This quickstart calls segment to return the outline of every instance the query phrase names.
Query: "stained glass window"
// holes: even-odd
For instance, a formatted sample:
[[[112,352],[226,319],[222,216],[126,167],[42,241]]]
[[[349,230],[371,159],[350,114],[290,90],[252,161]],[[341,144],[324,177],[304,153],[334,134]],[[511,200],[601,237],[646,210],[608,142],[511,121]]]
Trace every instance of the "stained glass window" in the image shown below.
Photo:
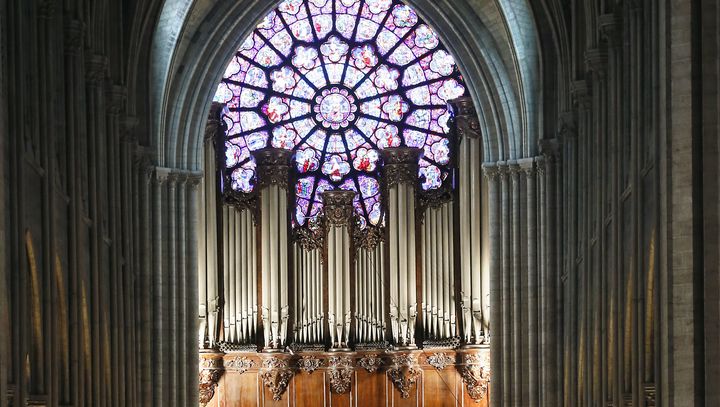
[[[268,14],[241,46],[229,64],[215,95],[215,100],[226,105],[223,118],[227,127],[225,149],[225,171],[230,181],[226,186],[239,193],[253,193],[256,164],[252,153],[267,146],[292,150],[296,173],[294,226],[303,226],[322,210],[321,192],[334,189],[352,190],[359,193],[354,204],[363,229],[368,225],[382,226],[383,221],[379,176],[381,168],[379,149],[402,146],[423,148],[417,181],[425,191],[440,188],[449,176],[450,151],[447,101],[465,95],[466,87],[452,57],[441,43],[436,33],[408,6],[397,0],[286,0]]]

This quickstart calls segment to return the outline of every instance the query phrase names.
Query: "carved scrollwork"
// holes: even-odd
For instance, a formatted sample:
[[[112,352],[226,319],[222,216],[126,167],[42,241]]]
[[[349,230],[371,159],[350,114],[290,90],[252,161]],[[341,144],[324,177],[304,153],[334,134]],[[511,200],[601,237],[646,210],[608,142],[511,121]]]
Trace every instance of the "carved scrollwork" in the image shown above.
[[[353,236],[355,247],[369,251],[373,251],[380,242],[384,241],[384,232],[382,228],[369,225],[364,229],[362,229],[358,226],[353,229]]]
[[[285,359],[274,357],[263,360],[263,366],[260,371],[259,376],[264,386],[265,386],[270,390],[273,395],[273,400],[280,401],[290,382],[294,374],[293,370],[289,367],[289,362]]]
[[[455,360],[453,357],[444,353],[436,353],[431,355],[427,358],[428,364],[429,364],[439,370],[442,370],[449,365],[454,364]]]
[[[449,101],[449,105],[453,114],[453,119],[457,134],[460,139],[465,138],[475,138],[479,139],[481,137],[480,122],[475,107],[471,98],[469,97],[462,97],[460,98]]]
[[[376,354],[368,354],[359,359],[357,364],[364,369],[370,373],[374,373],[381,367],[382,363],[382,359]]]
[[[335,190],[331,191],[326,191],[321,194],[323,202],[323,213],[328,226],[344,226],[349,225],[354,215],[353,201],[357,193],[354,191]]]
[[[330,380],[330,390],[337,394],[345,394],[350,392],[352,380],[354,374],[354,370],[352,364],[352,358],[345,356],[341,357],[331,357],[329,361],[329,366],[328,373]]]
[[[303,356],[298,362],[298,367],[303,371],[310,374],[321,367],[323,363],[321,359],[311,356]]]
[[[277,148],[266,148],[255,151],[254,155],[257,162],[257,170],[258,185],[259,189],[272,185],[277,185],[287,190],[289,181],[291,151]]]
[[[241,374],[244,373],[250,369],[256,364],[252,359],[245,357],[238,356],[240,357],[235,357],[225,362],[225,366],[226,370],[232,370],[237,372]]]
[[[206,406],[213,398],[219,380],[223,372],[223,360],[220,358],[202,358],[201,356],[199,366],[199,402],[202,407]]]
[[[385,188],[389,189],[398,184],[403,183],[413,185],[417,185],[418,163],[422,150],[417,148],[399,147],[394,147],[381,150],[381,156],[384,164],[383,168],[384,176]]]
[[[468,354],[465,358],[465,365],[461,367],[460,372],[462,378],[466,385],[469,396],[477,403],[483,400],[487,394],[488,386],[490,379],[490,371],[487,357],[480,354]]]
[[[324,247],[325,232],[325,223],[322,216],[317,216],[310,219],[307,225],[302,227],[298,227],[293,230],[293,240],[299,244],[304,251],[311,251],[321,249]]]
[[[452,202],[454,196],[452,184],[448,179],[440,188],[428,190],[429,191],[418,191],[417,196],[419,204],[418,209],[418,219],[420,222],[424,222],[424,217],[428,208],[439,208],[445,204]]]
[[[419,366],[417,356],[412,354],[406,354],[393,357],[391,360],[392,364],[388,370],[388,374],[396,388],[400,391],[402,398],[410,398],[410,391],[416,384],[422,374],[422,370]]]

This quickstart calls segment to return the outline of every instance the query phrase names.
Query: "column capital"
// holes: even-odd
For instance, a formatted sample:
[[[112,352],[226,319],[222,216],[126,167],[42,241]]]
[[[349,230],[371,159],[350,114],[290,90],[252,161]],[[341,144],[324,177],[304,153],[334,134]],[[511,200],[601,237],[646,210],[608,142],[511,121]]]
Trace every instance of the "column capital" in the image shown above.
[[[520,171],[524,173],[526,177],[530,177],[535,173],[536,167],[536,157],[532,157],[528,158],[518,159],[518,166]]]
[[[353,202],[357,194],[355,191],[335,190],[330,191],[321,192],[321,198],[323,201],[323,213],[328,226],[336,226],[338,227],[351,225],[351,220],[353,219],[354,211]]]
[[[469,97],[462,97],[448,102],[457,132],[458,139],[468,138],[473,139],[480,139],[481,135],[480,126],[478,115],[472,99]]]
[[[607,72],[608,60],[608,54],[606,49],[600,48],[594,48],[586,50],[585,55],[585,59],[586,69],[591,72],[597,73],[600,77],[604,78]]]
[[[620,34],[618,27],[620,26],[621,22],[617,15],[613,13],[608,13],[598,16],[598,22],[599,30],[602,36],[607,40],[609,45],[612,47],[619,45],[619,40],[621,39]]]
[[[81,20],[69,19],[64,21],[64,35],[63,37],[65,54],[79,56],[82,50],[85,30],[85,25]]]
[[[422,150],[418,148],[401,147],[385,148],[380,151],[381,156],[384,163],[383,170],[387,189],[399,183],[405,183],[416,186],[417,182],[419,160]]]
[[[265,148],[257,151],[254,154],[257,164],[257,168],[258,188],[260,189],[272,185],[277,185],[284,189],[288,189],[292,151],[283,149],[273,148]]]
[[[86,57],[86,75],[87,81],[91,83],[98,84],[104,80],[107,76],[109,66],[108,59],[106,56],[98,54],[91,54]]]
[[[205,140],[213,140],[216,136],[218,131],[220,131],[222,126],[222,117],[221,119],[222,112],[225,107],[226,106],[222,104],[217,102],[213,102],[209,112],[205,130]]]
[[[482,163],[482,168],[484,176],[489,180],[493,181],[499,177],[500,173],[500,168],[497,163],[484,163],[483,165]]]
[[[120,114],[124,106],[127,99],[127,87],[120,85],[115,84],[108,87],[109,98],[109,102],[108,109],[109,113],[114,114]]]
[[[590,103],[589,92],[586,80],[582,79],[580,80],[576,80],[571,83],[571,93],[573,100],[574,105],[579,109],[583,110],[590,108]]]
[[[56,0],[44,0],[38,7],[37,11],[39,19],[52,19],[58,15],[58,5]]]

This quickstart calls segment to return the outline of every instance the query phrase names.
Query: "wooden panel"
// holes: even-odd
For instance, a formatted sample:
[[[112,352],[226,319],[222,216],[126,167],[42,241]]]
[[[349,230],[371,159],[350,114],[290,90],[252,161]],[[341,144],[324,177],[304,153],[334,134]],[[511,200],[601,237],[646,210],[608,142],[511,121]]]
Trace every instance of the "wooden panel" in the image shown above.
[[[454,367],[450,366],[442,370],[438,370],[433,368],[425,370],[423,383],[424,387],[423,392],[423,398],[421,405],[441,407],[453,407],[457,405],[461,405],[462,391],[458,384],[462,385],[462,381]]]
[[[255,362],[253,367],[244,373],[234,370],[227,371],[221,378],[214,398],[208,407],[386,407],[487,407],[489,403],[489,394],[478,403],[469,396],[457,366],[451,364],[440,370],[428,364],[426,357],[420,357],[421,376],[410,392],[410,398],[403,399],[400,392],[393,384],[385,368],[371,373],[355,363],[355,373],[350,394],[336,394],[331,391],[330,380],[326,365],[308,374],[297,367],[297,359],[290,359],[295,374],[280,401],[274,401],[270,390],[264,386],[258,378],[258,368],[262,364],[257,354],[243,354]],[[321,358],[327,358],[328,354],[317,354]],[[446,352],[455,359],[455,352]]]
[[[392,390],[392,384],[387,383],[384,372],[370,373],[361,368],[356,370],[356,380],[353,386],[353,391],[356,395],[355,400],[355,407],[371,406],[380,404],[385,405],[382,401],[386,400],[386,390]]]
[[[259,382],[257,372],[248,371],[242,374],[235,372],[227,372],[221,380],[219,397],[223,399],[218,407],[255,407],[258,405],[257,394],[257,388]]]
[[[326,389],[323,372],[317,371],[311,374],[300,372],[296,374],[293,380],[295,385],[294,405],[299,406],[327,406]]]

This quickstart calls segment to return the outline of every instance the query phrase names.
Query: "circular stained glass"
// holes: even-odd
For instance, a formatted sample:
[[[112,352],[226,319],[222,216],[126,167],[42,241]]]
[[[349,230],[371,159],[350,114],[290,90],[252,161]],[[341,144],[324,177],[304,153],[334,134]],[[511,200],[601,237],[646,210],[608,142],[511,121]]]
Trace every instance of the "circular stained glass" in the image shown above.
[[[331,87],[320,92],[314,99],[315,104],[313,109],[316,114],[315,118],[317,122],[326,128],[331,128],[335,130],[348,127],[350,123],[355,121],[357,108],[356,99],[347,88]]]
[[[417,184],[426,190],[440,188],[448,177],[450,157],[447,101],[465,95],[466,88],[453,59],[432,28],[422,21],[413,9],[399,0],[285,0],[269,13],[243,43],[228,65],[214,99],[226,105],[224,117],[227,127],[225,173],[231,181],[228,186],[238,193],[252,193],[255,183],[254,151],[267,147],[283,148],[294,151],[294,168],[296,173],[294,226],[302,226],[322,211],[321,192],[338,188],[356,191],[355,208],[363,227],[370,225],[380,226],[383,221],[379,175],[382,168],[379,151],[385,148],[403,146],[423,148]]]

